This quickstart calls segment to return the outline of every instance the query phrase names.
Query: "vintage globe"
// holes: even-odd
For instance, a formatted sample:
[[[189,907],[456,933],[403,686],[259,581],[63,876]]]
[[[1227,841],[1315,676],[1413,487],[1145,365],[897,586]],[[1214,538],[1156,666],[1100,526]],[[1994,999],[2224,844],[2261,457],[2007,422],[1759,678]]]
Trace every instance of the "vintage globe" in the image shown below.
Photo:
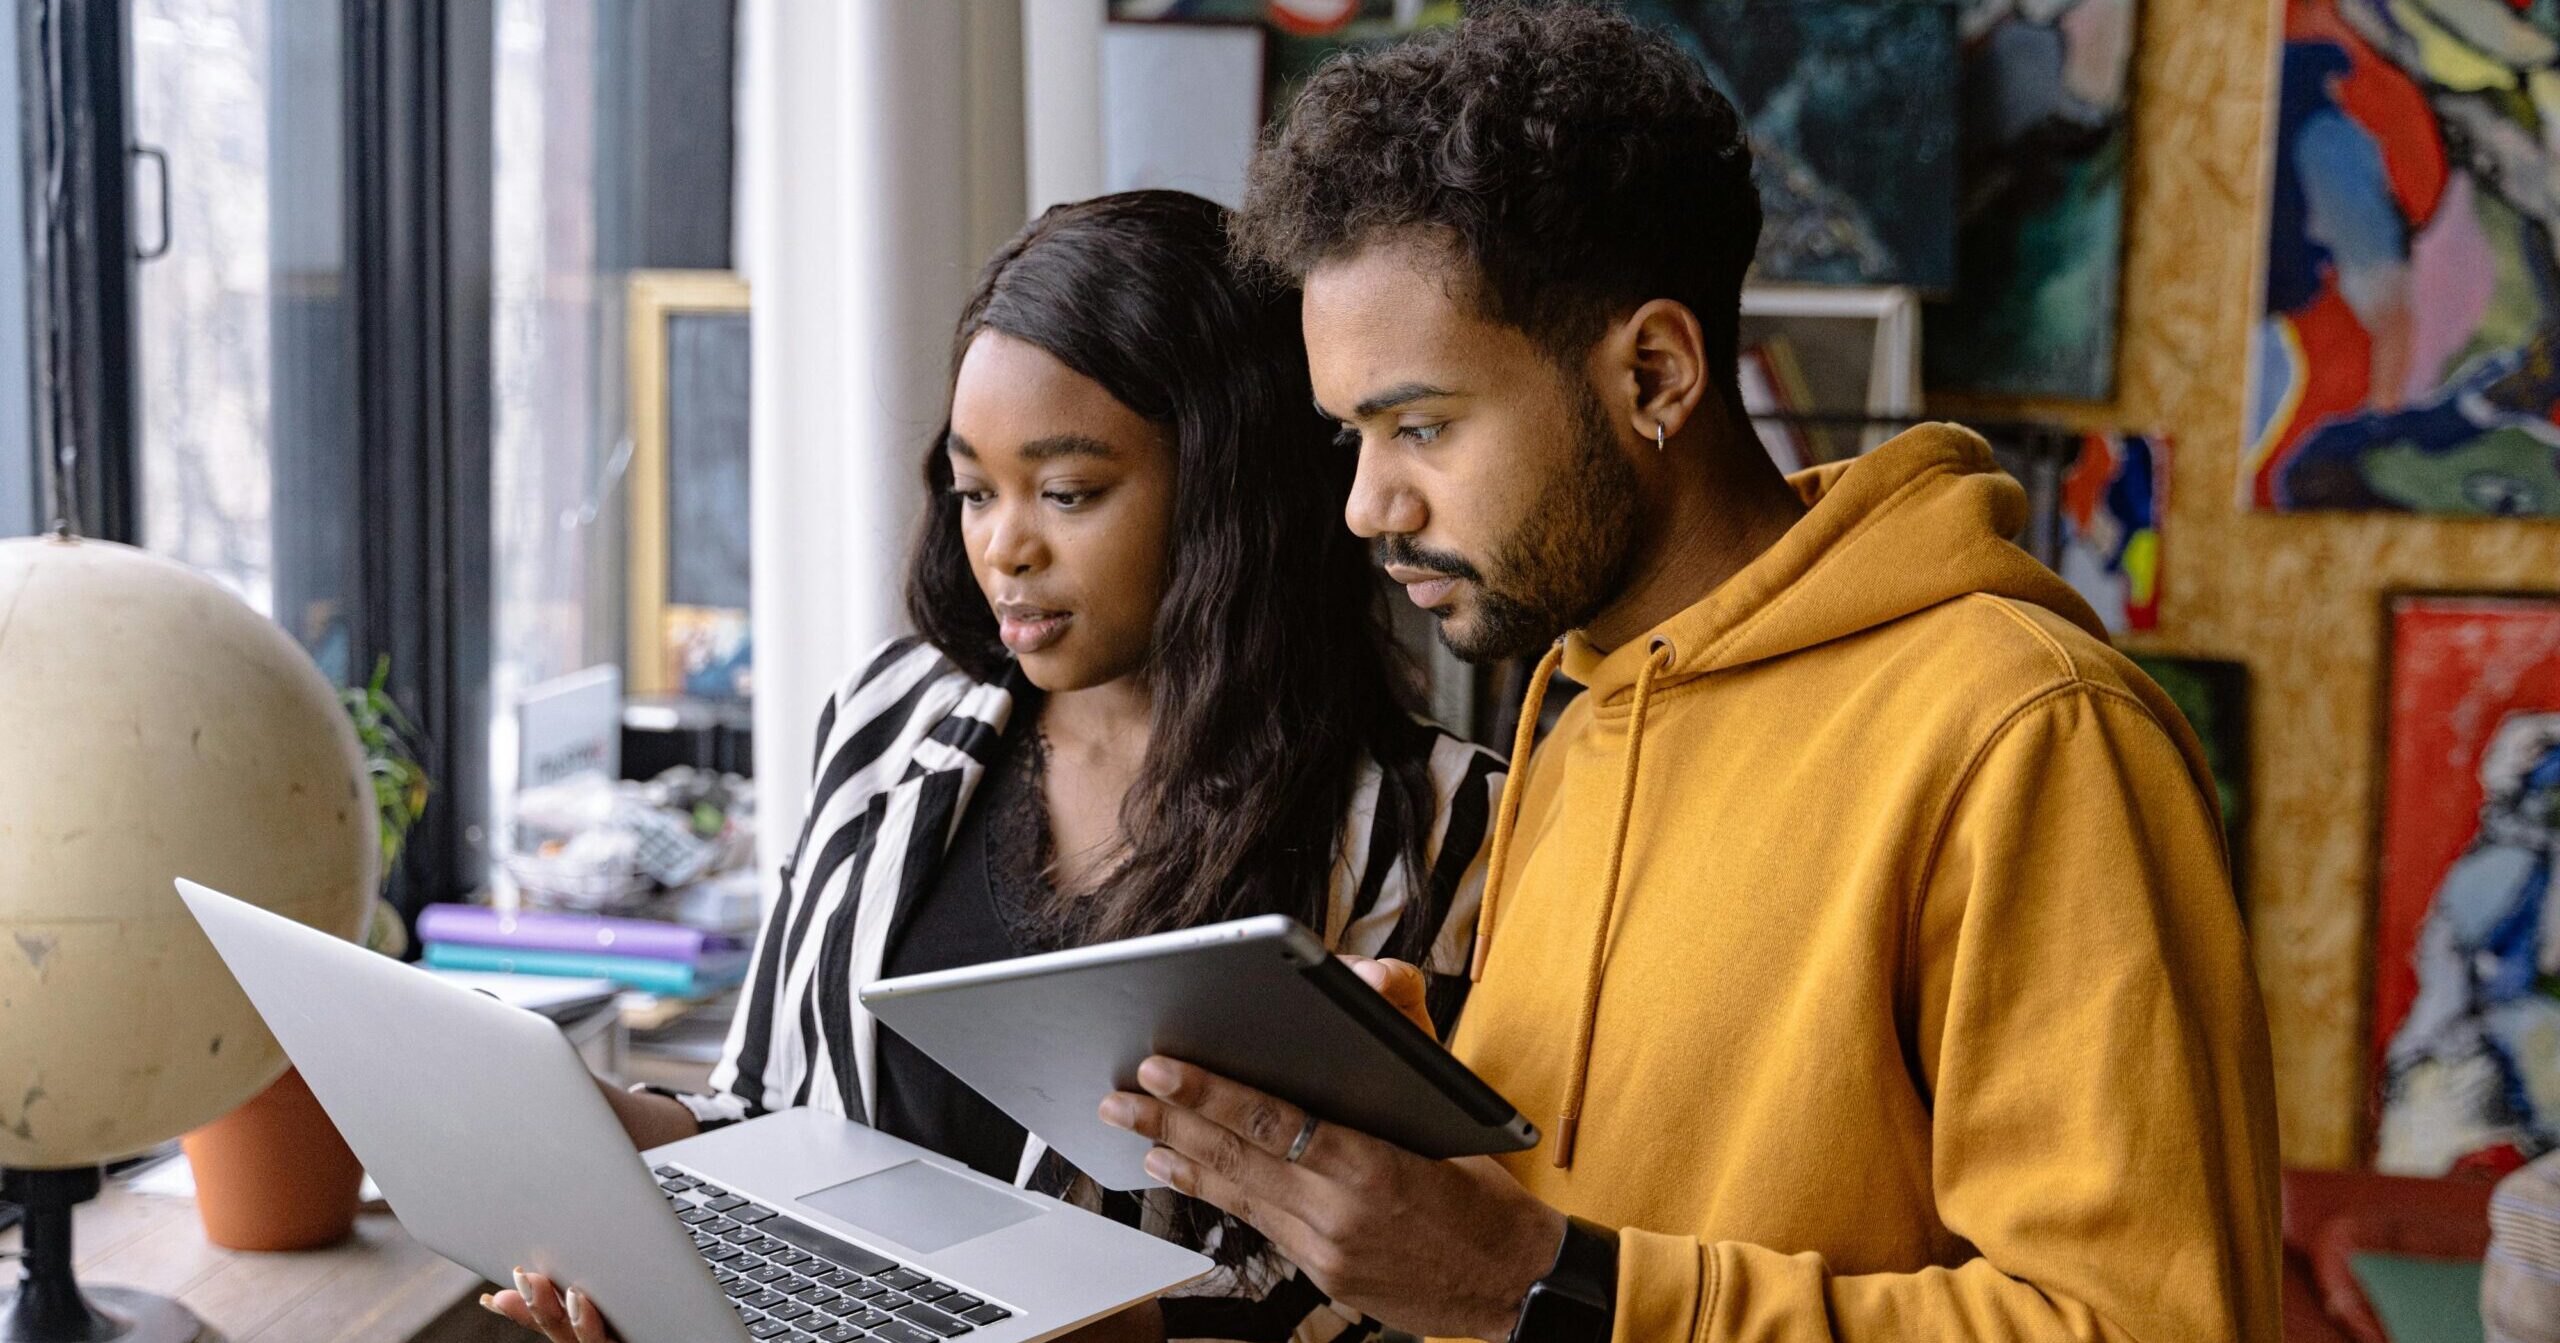
[[[80,1167],[141,1151],[229,1112],[283,1072],[285,1058],[172,889],[183,875],[341,936],[355,936],[368,913],[379,866],[377,820],[356,736],[331,684],[285,632],[200,572],[129,547],[90,540],[0,540],[0,1168]]]

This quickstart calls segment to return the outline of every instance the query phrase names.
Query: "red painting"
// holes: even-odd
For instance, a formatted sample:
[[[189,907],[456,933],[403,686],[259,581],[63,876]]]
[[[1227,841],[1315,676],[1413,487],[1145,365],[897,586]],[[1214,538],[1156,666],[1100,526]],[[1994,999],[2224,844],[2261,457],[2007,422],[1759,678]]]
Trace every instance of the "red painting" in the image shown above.
[[[2560,906],[2550,889],[2553,861],[2560,852],[2560,597],[2411,594],[2391,600],[2373,1020],[2374,1164],[2395,1174],[2434,1175],[2465,1167],[2506,1168],[2560,1145]]]

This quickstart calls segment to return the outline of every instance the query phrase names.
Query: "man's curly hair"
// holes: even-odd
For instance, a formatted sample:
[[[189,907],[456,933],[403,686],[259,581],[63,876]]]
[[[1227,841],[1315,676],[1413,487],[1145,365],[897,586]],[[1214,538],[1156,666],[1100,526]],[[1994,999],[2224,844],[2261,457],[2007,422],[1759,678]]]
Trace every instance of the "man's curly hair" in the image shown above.
[[[1740,288],[1757,243],[1762,218],[1740,117],[1679,46],[1615,11],[1580,3],[1498,4],[1395,45],[1339,54],[1315,73],[1255,154],[1235,243],[1245,258],[1301,281],[1317,265],[1395,235],[1438,236],[1474,268],[1472,299],[1484,315],[1525,331],[1555,358],[1580,359],[1610,320],[1658,297],[1683,302],[1700,320],[1718,386],[1732,394]]]

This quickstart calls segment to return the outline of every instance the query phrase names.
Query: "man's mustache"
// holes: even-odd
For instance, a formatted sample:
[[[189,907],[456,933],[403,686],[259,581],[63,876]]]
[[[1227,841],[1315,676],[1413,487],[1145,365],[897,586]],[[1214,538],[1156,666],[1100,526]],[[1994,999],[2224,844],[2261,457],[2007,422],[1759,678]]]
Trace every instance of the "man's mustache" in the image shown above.
[[[1418,545],[1408,535],[1380,536],[1372,545],[1375,562],[1381,567],[1392,565],[1433,571],[1452,578],[1482,582],[1481,575],[1473,565],[1453,552],[1431,550]]]

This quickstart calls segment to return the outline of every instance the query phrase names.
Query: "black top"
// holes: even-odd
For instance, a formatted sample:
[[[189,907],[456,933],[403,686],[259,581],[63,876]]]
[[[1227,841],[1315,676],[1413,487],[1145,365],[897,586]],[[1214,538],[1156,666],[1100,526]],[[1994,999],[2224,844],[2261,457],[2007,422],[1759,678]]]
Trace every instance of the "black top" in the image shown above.
[[[969,808],[965,811],[932,884],[884,958],[883,976],[897,977],[995,961],[1051,949],[1054,940],[1038,924],[1050,892],[1045,878],[1045,808],[1040,792],[1036,697],[1019,705]],[[877,1033],[875,1126],[882,1131],[937,1151],[1000,1181],[1014,1182],[1027,1139],[1025,1129],[882,1022]]]

